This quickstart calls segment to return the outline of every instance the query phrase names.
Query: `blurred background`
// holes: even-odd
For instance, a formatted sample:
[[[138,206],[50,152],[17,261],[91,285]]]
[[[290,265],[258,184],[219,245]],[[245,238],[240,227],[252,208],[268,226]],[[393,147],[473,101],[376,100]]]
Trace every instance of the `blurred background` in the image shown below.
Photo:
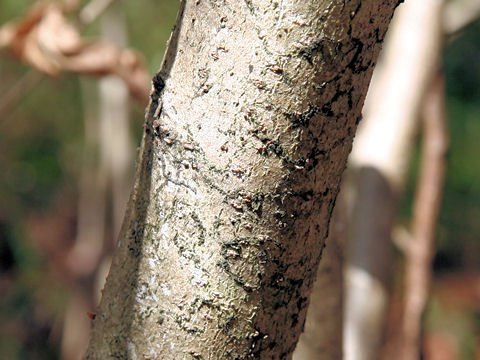
[[[178,0],[117,0],[63,1],[1,0],[0,9],[0,359],[81,359],[88,333],[130,190],[136,153],[139,143],[151,78],[160,65],[179,4]],[[480,111],[480,5],[478,1],[454,0],[428,8],[427,16],[411,0],[413,12],[404,11],[403,20],[395,18],[396,33],[389,33],[364,111],[364,121],[358,135],[342,189],[349,207],[349,232],[360,233],[354,222],[382,222],[379,241],[366,230],[369,240],[346,239],[345,282],[359,284],[357,268],[381,281],[378,322],[367,326],[379,328],[367,350],[364,359],[390,358],[394,348],[412,346],[426,359],[480,359]],[[346,299],[345,326],[358,326],[349,322],[351,300]],[[380,200],[382,205],[363,205],[362,197]],[[356,249],[376,248],[369,255]],[[359,290],[347,287],[347,297]],[[421,301],[408,306],[411,297]],[[379,216],[369,206],[382,210]],[[357,302],[358,311],[368,312]],[[376,296],[375,291],[367,293],[370,299]],[[347,335],[352,344],[359,341]],[[416,335],[410,339],[403,332]]]

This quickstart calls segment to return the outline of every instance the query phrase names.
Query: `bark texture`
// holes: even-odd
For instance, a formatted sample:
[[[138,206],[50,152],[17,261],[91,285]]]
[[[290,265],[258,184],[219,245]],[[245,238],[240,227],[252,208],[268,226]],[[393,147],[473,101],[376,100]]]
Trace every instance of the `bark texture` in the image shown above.
[[[317,0],[279,1],[252,0],[234,1],[197,0],[182,2],[179,17],[162,67],[154,79],[134,188],[87,352],[87,359],[290,359],[303,326],[309,295],[326,236],[330,217],[374,65],[397,0],[371,1],[321,1]]]
[[[312,360],[316,359],[327,360],[339,360],[343,358],[342,343],[344,293],[343,289],[344,241],[347,237],[347,210],[344,187],[342,189],[337,197],[335,208],[332,216],[329,234],[321,261],[318,267],[317,278],[313,286],[310,298],[310,304],[307,312],[304,330],[300,337],[293,355],[293,360]]]

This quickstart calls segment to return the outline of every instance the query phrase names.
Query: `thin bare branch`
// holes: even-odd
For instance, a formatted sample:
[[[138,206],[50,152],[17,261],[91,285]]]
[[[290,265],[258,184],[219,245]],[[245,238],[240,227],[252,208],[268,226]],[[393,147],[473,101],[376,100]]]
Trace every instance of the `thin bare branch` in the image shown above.
[[[116,0],[92,0],[79,12],[78,18],[81,24],[86,25],[91,23],[94,21],[112,5]]]
[[[403,343],[401,360],[419,360],[422,323],[422,316],[428,297],[431,275],[431,263],[434,250],[434,241],[436,225],[440,208],[446,167],[445,155],[448,145],[446,124],[444,78],[443,73],[435,79],[426,99],[423,122],[423,143],[421,169],[414,205],[412,231],[413,236],[408,249],[406,263],[405,292],[405,307],[402,328]]]

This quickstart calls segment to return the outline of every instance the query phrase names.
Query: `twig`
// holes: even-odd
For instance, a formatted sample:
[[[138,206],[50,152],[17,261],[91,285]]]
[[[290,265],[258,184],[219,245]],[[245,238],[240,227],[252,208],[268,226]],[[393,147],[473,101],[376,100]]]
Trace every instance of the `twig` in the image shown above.
[[[78,17],[81,24],[83,25],[87,25],[91,23],[97,19],[102,13],[108,9],[108,7],[112,5],[116,0],[91,0],[80,12]]]
[[[444,75],[440,74],[435,78],[427,97],[424,110],[423,127],[423,144],[420,175],[414,205],[412,231],[413,235],[408,248],[406,262],[405,293],[405,307],[402,328],[402,335],[403,343],[401,360],[415,360],[419,359],[422,324],[422,316],[428,297],[431,275],[431,263],[433,254],[435,230],[441,203],[442,190],[445,176],[446,166],[445,155],[448,145],[446,123],[445,104]]]

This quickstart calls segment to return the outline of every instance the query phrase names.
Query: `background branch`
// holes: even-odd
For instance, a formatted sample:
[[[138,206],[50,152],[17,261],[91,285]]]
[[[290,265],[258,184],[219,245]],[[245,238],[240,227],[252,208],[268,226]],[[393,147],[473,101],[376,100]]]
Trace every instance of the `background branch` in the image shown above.
[[[421,159],[421,168],[414,205],[412,231],[412,238],[409,244],[406,260],[405,293],[405,306],[402,327],[402,353],[400,360],[419,360],[422,324],[422,317],[428,297],[430,286],[432,257],[434,252],[434,240],[437,221],[440,209],[442,193],[446,170],[446,164],[445,155],[448,147],[445,107],[445,87],[443,74],[439,74],[435,79],[427,96],[423,116],[423,143]]]

